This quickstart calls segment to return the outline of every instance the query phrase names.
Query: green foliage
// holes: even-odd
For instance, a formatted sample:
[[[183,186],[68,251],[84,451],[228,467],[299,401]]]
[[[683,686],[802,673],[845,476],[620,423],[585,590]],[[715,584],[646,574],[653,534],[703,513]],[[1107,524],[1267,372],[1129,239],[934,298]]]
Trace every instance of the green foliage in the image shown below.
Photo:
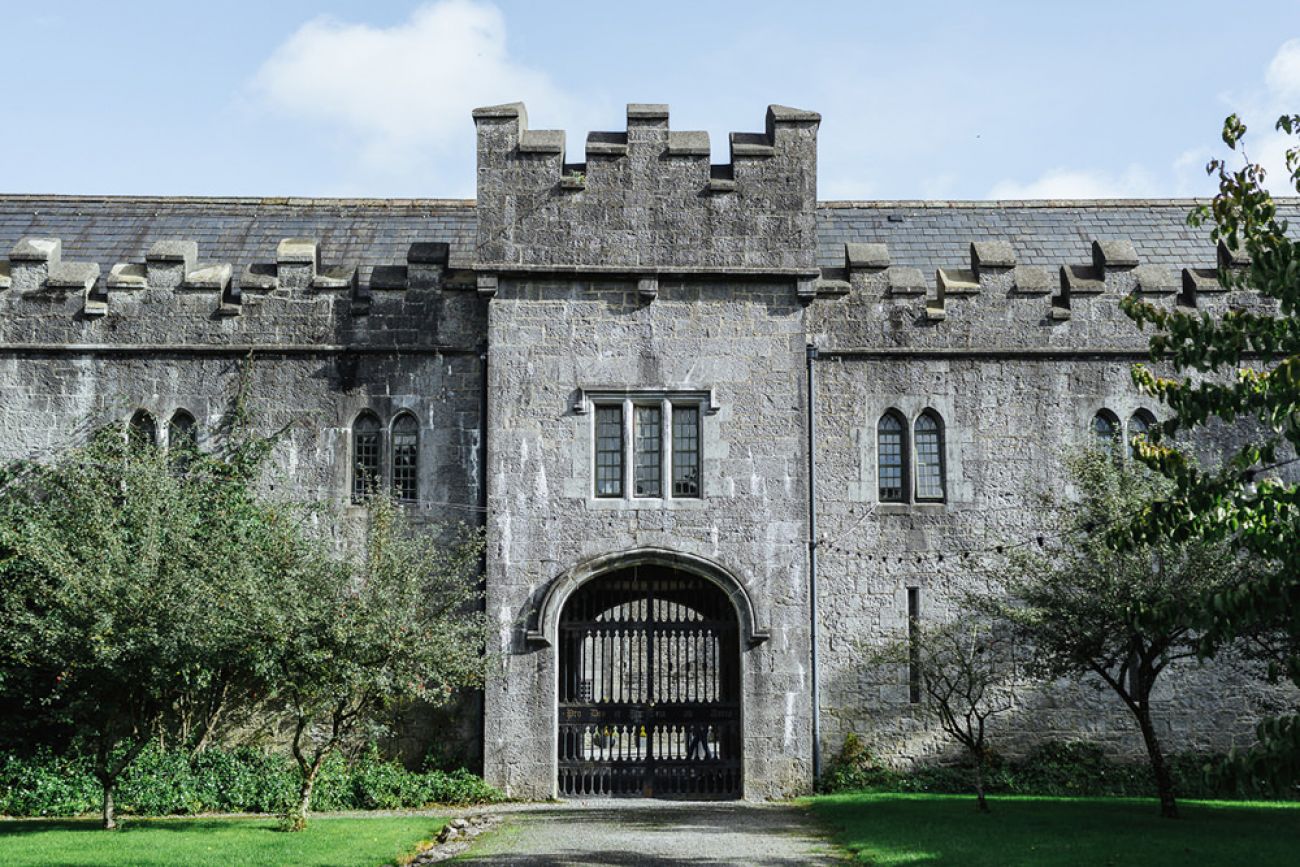
[[[192,756],[185,750],[165,750],[151,744],[123,774],[117,790],[121,811],[139,815],[179,815],[213,812],[281,813],[289,808],[298,796],[298,770],[284,756],[248,748],[230,750],[211,748]],[[412,772],[371,749],[349,763],[336,753],[323,763],[315,797],[319,810],[415,809],[430,806],[490,803],[502,800],[502,794],[466,770]],[[99,809],[100,786],[94,772],[94,757],[76,754],[58,756],[44,749],[26,758],[12,753],[0,754],[0,816],[72,816]]]
[[[155,734],[201,746],[226,706],[256,690],[258,658],[249,651],[261,645],[268,586],[278,586],[314,557],[293,508],[258,496],[255,482],[269,442],[238,430],[213,453],[168,452],[110,427],[49,463],[18,461],[0,469],[0,681],[7,711],[39,724],[9,735],[37,737],[43,725],[70,729],[95,759],[95,772],[105,791],[104,824],[112,827],[112,791],[120,775]]]
[[[922,710],[937,721],[944,733],[963,747],[973,763],[973,779],[979,810],[987,810],[982,779],[992,753],[988,741],[988,724],[995,716],[1013,710],[1020,666],[1015,642],[1004,624],[968,610],[947,624],[910,623],[908,636],[875,649],[867,655],[868,666],[907,665],[918,679]],[[843,757],[851,762],[852,752]]]
[[[50,865],[95,865],[99,867],[226,867],[233,865],[289,865],[296,867],[332,867],[408,863],[422,843],[436,837],[446,821],[444,817],[426,816],[399,816],[329,817],[314,824],[305,835],[276,834],[275,822],[264,818],[226,817],[147,819],[126,821],[116,834],[92,834],[90,822],[76,819],[30,819],[0,822],[0,862],[7,867],[46,867]]]
[[[846,737],[839,751],[827,764],[820,785],[820,791],[835,792],[865,790],[894,790],[902,776],[877,760],[857,734],[851,732]]]
[[[1187,821],[1172,824],[1152,815],[1142,804],[1122,798],[1057,798],[999,797],[994,820],[970,810],[966,800],[948,795],[860,793],[812,798],[811,811],[832,832],[834,841],[849,851],[857,863],[876,865],[960,865],[964,867],[1077,867],[1081,865],[1141,865],[1145,867],[1246,864],[1256,867],[1290,867],[1300,842],[1300,809],[1296,805],[1231,802],[1199,802],[1186,805]]]
[[[0,470],[0,745],[79,745],[94,761],[93,771],[102,788],[105,827],[113,827],[115,790],[122,775],[154,739],[186,745],[200,758],[222,719],[258,706],[285,708],[294,726],[293,753],[300,775],[292,802],[301,827],[313,792],[326,804],[355,803],[354,781],[326,764],[339,748],[374,738],[398,709],[415,701],[438,704],[482,680],[487,622],[479,607],[480,532],[410,527],[401,508],[383,497],[370,502],[364,544],[352,548],[311,527],[335,527],[340,517],[325,509],[269,499],[258,486],[276,438],[251,434],[242,381],[212,451],[162,450],[141,438],[109,428],[49,463],[19,461]],[[149,761],[170,763],[129,795],[146,809],[168,811],[212,800],[183,769],[184,755],[151,755]],[[432,784],[367,765],[376,776],[361,786],[367,800],[382,804],[411,801]],[[473,793],[468,780],[440,780],[439,794]],[[280,789],[246,794],[255,803],[287,803]]]
[[[1213,159],[1206,170],[1219,181],[1214,201],[1195,210],[1188,221],[1194,226],[1210,226],[1210,237],[1249,257],[1246,267],[1220,269],[1219,282],[1229,290],[1252,290],[1273,306],[1228,310],[1220,315],[1161,307],[1129,297],[1122,308],[1141,327],[1151,325],[1150,360],[1172,367],[1178,376],[1162,376],[1139,364],[1132,375],[1139,388],[1166,403],[1176,413],[1160,432],[1167,435],[1203,427],[1211,421],[1250,421],[1265,434],[1229,455],[1221,466],[1200,470],[1184,450],[1160,440],[1138,443],[1138,457],[1172,481],[1171,496],[1147,506],[1143,520],[1117,534],[1120,544],[1162,536],[1218,538],[1251,555],[1266,567],[1218,589],[1199,607],[1203,629],[1201,652],[1208,655],[1244,636],[1252,636],[1270,664],[1270,675],[1300,685],[1300,490],[1294,473],[1276,473],[1273,466],[1300,448],[1300,281],[1300,246],[1264,185],[1264,170],[1244,156],[1245,125],[1233,114],[1224,123],[1223,142],[1243,157],[1242,165],[1234,171],[1225,160]],[[1262,723],[1258,748],[1243,756],[1238,769],[1249,778],[1269,777],[1278,786],[1300,778],[1300,712]],[[1300,148],[1290,147],[1285,154],[1289,185],[1300,191]],[[1289,137],[1300,134],[1300,115],[1281,116],[1275,127]]]
[[[274,640],[266,655],[268,687],[287,707],[294,721],[293,754],[301,774],[300,796],[288,825],[296,830],[304,825],[324,761],[342,746],[381,732],[395,707],[416,700],[437,704],[450,700],[459,689],[481,683],[486,661],[487,619],[479,607],[478,571],[483,535],[463,527],[450,543],[427,531],[415,533],[399,506],[385,497],[368,501],[369,522],[362,552],[294,573],[294,580],[275,589],[267,632]],[[375,798],[386,798],[384,783],[376,781]]]
[[[1158,791],[1149,763],[1111,759],[1100,745],[1086,741],[1047,741],[1036,746],[1023,757],[1009,761],[992,755],[985,771],[985,785],[989,793],[1034,796],[1150,797]],[[972,769],[969,762],[952,764],[926,763],[905,772],[895,771],[872,755],[856,735],[850,734],[840,752],[828,765],[821,788],[826,792],[868,791],[964,794],[973,794]],[[1264,788],[1250,788],[1229,777],[1211,772],[1222,757],[1184,753],[1171,756],[1168,762],[1174,785],[1184,798],[1272,798],[1279,794]],[[1294,801],[1300,793],[1290,792],[1282,795]]]
[[[1221,543],[1196,537],[1151,536],[1117,550],[1104,530],[1126,525],[1149,504],[1169,495],[1171,483],[1142,466],[1120,460],[1112,453],[1096,450],[1072,458],[1068,463],[1071,479],[1079,494],[1078,500],[1056,505],[1063,526],[1062,541],[1037,552],[1018,550],[994,576],[1007,594],[973,600],[980,608],[1009,622],[1028,651],[1029,671],[1046,678],[1072,678],[1110,689],[1131,713],[1143,737],[1159,789],[1162,813],[1176,816],[1174,789],[1165,761],[1151,702],[1152,689],[1171,663],[1196,657],[1200,642],[1196,611],[1206,600],[1248,572],[1252,564]]]

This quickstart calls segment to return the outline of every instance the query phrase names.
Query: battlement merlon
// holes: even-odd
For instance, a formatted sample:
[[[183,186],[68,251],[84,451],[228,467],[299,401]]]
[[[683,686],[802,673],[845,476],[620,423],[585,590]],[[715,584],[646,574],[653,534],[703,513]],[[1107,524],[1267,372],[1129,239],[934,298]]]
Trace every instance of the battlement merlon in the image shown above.
[[[476,270],[494,273],[528,272],[620,274],[635,278],[693,274],[794,279],[805,290],[816,280],[816,140],[820,114],[781,106],[768,107],[764,132],[730,135],[730,162],[712,166],[707,132],[670,130],[666,104],[629,104],[625,131],[589,133],[583,163],[566,163],[563,132],[530,129],[522,102],[475,109],[478,138]]]

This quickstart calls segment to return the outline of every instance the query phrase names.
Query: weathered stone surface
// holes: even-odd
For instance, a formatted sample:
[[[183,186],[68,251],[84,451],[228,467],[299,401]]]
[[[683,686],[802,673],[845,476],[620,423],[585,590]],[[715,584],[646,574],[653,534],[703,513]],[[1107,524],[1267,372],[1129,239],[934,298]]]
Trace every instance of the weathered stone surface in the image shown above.
[[[1000,540],[1029,538],[1042,527],[1037,494],[1060,485],[1067,450],[1088,440],[1091,416],[1106,407],[1124,421],[1151,406],[1130,387],[1129,365],[1145,357],[1145,340],[1117,306],[1133,290],[1185,307],[1268,309],[1268,301],[1218,286],[1212,245],[1189,242],[1180,203],[1034,204],[815,203],[816,115],[773,106],[764,131],[735,136],[732,165],[711,166],[699,140],[669,131],[666,105],[629,105],[626,132],[589,135],[583,185],[559,188],[581,168],[564,166],[554,133],[529,136],[522,104],[479,109],[480,202],[213,200],[52,200],[0,196],[0,242],[19,251],[0,271],[0,347],[0,456],[46,455],[73,443],[81,430],[147,410],[163,430],[179,408],[193,414],[209,437],[249,354],[252,407],[267,430],[287,428],[274,460],[296,495],[349,501],[351,425],[364,409],[388,424],[403,410],[420,420],[417,519],[431,526],[487,515],[488,610],[497,626],[482,738],[474,713],[460,720],[472,749],[484,745],[487,776],[519,797],[555,792],[557,656],[536,619],[548,589],[623,561],[707,563],[714,578],[749,593],[742,670],[744,788],[754,798],[810,788],[812,734],[809,605],[806,343],[819,347],[814,402],[821,534],[818,611],[823,755],[855,731],[891,762],[934,758],[944,741],[909,702],[903,673],[864,670],[861,643],[876,644],[906,628],[907,588],[920,588],[923,618],[947,617],[979,566],[960,555]],[[703,497],[606,501],[592,497],[592,394],[694,394],[701,402]],[[1265,690],[1220,666],[1174,671],[1157,710],[1179,748],[1224,748],[1247,737]],[[1003,750],[1015,753],[1045,738],[1086,737],[1128,754],[1142,749],[1121,707],[1091,689],[1058,685],[1030,694],[1008,720]],[[945,501],[878,503],[874,430],[890,407],[912,422],[927,409],[944,419]],[[116,262],[106,281],[64,281],[62,236],[72,262]],[[1088,240],[1108,233],[1134,238],[1128,248]],[[199,268],[197,242],[206,257],[230,265]],[[1208,440],[1211,456],[1229,440]]]
[[[506,271],[567,269],[626,274],[640,271],[756,274],[763,273],[816,273],[815,152],[818,115],[781,108],[769,110],[767,132],[733,136],[732,185],[745,202],[739,206],[731,196],[700,196],[713,186],[707,134],[669,132],[666,106],[630,105],[627,131],[589,139],[605,157],[587,163],[582,195],[557,197],[550,194],[564,176],[563,155],[553,148],[534,148],[523,106],[510,105],[475,111],[478,134],[478,238],[476,258],[479,268]]]
[[[14,262],[18,261],[27,262],[43,262],[52,263],[60,261],[62,245],[61,239],[55,238],[40,238],[28,237],[22,239],[14,245],[9,254],[9,261]]]
[[[144,265],[130,263],[118,263],[113,265],[106,280],[108,288],[112,289],[131,290],[143,289],[147,287],[147,272]]]
[[[846,243],[845,248],[845,266],[850,270],[887,268],[890,264],[890,257],[887,245],[882,243]]]
[[[77,289],[86,290],[92,287],[100,276],[101,269],[98,263],[70,262],[58,262],[50,266],[47,282],[47,286],[56,289]]]

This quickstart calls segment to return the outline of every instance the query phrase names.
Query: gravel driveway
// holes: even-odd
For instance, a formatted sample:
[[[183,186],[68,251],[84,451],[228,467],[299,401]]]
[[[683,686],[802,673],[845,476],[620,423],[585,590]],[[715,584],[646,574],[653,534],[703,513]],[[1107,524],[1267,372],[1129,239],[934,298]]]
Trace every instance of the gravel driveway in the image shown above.
[[[811,865],[836,863],[832,850],[806,812],[794,806],[740,802],[694,803],[630,800],[620,801],[570,802],[502,811],[503,827],[478,842],[457,864],[488,865],[753,865]]]

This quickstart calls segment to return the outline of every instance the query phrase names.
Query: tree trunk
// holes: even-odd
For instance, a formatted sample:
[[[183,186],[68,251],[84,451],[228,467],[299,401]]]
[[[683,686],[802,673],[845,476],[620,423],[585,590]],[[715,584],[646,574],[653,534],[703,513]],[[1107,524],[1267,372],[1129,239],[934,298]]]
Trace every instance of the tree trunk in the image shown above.
[[[1178,814],[1172,777],[1163,755],[1151,718],[1149,708],[1142,702],[1137,711],[1137,717],[1148,754],[1159,797],[1161,816],[1165,818],[1178,818]]]
[[[297,805],[288,815],[286,826],[289,831],[302,831],[307,827],[310,804],[315,779],[321,762],[316,762],[306,774],[303,779],[300,789],[299,799]]]
[[[984,782],[984,758],[982,754],[976,755],[975,772],[975,786],[977,797],[977,808],[979,812],[986,813],[990,811],[986,800]]]
[[[102,811],[103,829],[108,830],[114,830],[118,827],[115,818],[114,792],[116,779],[101,780],[103,790]]]

